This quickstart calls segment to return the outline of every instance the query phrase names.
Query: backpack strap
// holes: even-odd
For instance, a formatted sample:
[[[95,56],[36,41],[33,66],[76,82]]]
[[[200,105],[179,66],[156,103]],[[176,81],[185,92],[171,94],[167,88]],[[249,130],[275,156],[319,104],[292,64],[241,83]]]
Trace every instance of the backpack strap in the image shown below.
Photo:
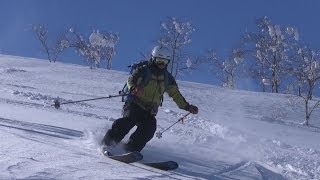
[[[169,74],[168,70],[165,70],[164,75],[164,80],[165,90],[167,90],[169,83]]]
[[[142,81],[142,85],[145,86],[146,86],[151,79],[152,77],[152,73],[150,67],[147,65],[145,65],[144,70],[144,76]]]

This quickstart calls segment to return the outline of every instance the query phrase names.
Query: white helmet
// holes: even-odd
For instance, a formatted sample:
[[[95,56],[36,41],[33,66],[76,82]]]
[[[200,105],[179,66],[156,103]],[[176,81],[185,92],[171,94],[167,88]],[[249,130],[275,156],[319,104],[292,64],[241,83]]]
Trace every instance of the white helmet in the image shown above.
[[[171,58],[171,53],[169,49],[163,46],[157,46],[153,48],[152,53],[152,57],[156,58],[157,57],[158,57],[170,60]]]

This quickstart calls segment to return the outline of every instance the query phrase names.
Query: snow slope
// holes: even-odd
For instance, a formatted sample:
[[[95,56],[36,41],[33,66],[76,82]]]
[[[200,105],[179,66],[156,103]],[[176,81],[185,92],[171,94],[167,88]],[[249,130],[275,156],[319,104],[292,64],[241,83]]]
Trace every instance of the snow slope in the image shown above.
[[[181,92],[189,102],[199,107],[199,114],[188,116],[183,124],[178,124],[163,134],[163,139],[153,138],[142,152],[144,156],[144,161],[167,160],[173,160],[179,163],[179,169],[171,172],[165,172],[150,168],[137,163],[125,164],[105,158],[99,152],[101,140],[105,132],[116,118],[120,117],[122,106],[121,98],[106,99],[73,104],[62,105],[60,109],[55,109],[51,105],[57,97],[61,102],[93,98],[117,94],[122,87],[128,75],[124,72],[110,71],[103,69],[91,69],[78,65],[58,63],[52,63],[42,60],[4,55],[0,55],[0,173],[0,179],[247,179],[320,179],[320,110],[314,112],[311,123],[312,127],[301,126],[304,116],[302,101],[289,95],[263,93],[229,90],[209,85],[187,82],[178,82]],[[178,108],[167,95],[157,117],[158,121],[158,131],[168,127],[186,113]]]

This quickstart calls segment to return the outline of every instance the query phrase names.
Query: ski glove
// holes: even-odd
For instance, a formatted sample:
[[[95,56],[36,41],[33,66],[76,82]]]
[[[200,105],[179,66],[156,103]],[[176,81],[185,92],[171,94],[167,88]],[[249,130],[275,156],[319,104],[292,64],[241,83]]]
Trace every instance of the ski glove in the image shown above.
[[[198,107],[190,104],[188,104],[185,109],[187,111],[188,111],[193,114],[197,114],[198,112]]]
[[[138,87],[140,86],[136,87],[129,91],[134,95],[139,97],[143,96],[144,92],[144,88],[142,87]]]

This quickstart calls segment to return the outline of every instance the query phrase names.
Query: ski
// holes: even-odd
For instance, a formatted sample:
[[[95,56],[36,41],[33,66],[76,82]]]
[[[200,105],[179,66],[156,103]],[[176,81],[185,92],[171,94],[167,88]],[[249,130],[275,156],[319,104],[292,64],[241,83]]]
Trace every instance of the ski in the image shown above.
[[[132,163],[137,162],[143,159],[143,155],[139,152],[131,152],[117,155],[113,155],[108,148],[109,147],[103,147],[102,150],[103,155],[111,159],[122,162],[127,163]],[[158,162],[139,162],[140,164],[161,170],[166,171],[174,170],[178,168],[178,163],[177,163],[173,161],[162,161]]]
[[[104,149],[103,151],[103,155],[111,159],[126,163],[131,163],[139,161],[143,159],[143,155],[139,152],[131,152],[123,154],[115,155],[111,154],[108,150]]]
[[[162,162],[142,162],[141,164],[152,167],[158,169],[166,171],[174,170],[178,168],[178,163],[177,163],[173,161],[164,161]]]

